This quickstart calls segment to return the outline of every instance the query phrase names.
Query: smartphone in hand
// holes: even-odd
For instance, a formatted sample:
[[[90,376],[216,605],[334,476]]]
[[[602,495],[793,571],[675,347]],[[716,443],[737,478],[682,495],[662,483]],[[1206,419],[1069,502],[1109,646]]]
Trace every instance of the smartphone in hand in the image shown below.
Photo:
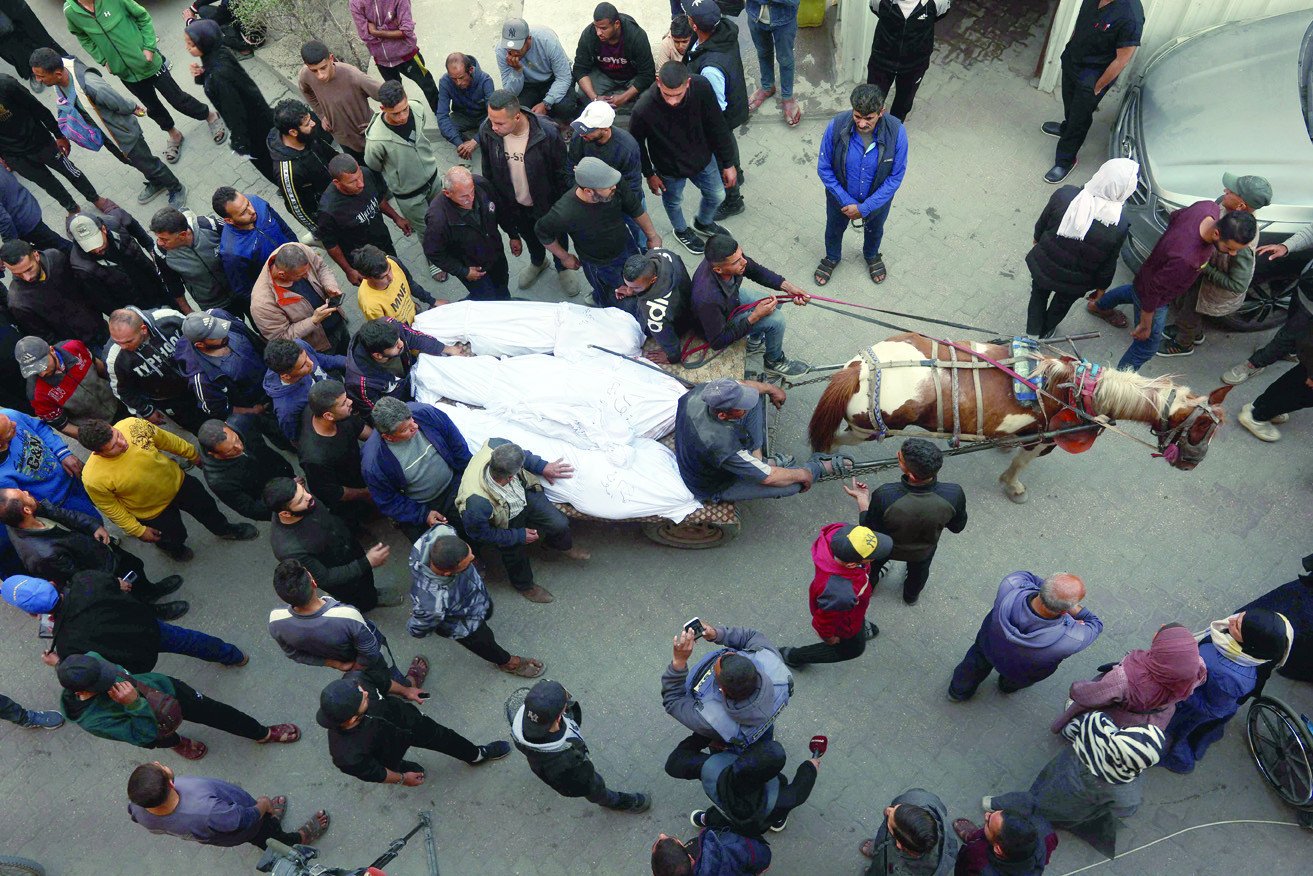
[[[703,638],[705,629],[699,617],[694,617],[684,624],[683,630],[692,632],[695,639]]]

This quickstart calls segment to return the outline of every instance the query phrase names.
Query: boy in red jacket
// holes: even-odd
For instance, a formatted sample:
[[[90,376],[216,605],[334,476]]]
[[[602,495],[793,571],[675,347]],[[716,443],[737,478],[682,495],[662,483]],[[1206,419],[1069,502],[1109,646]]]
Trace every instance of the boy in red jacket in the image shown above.
[[[812,547],[815,574],[809,589],[809,601],[813,627],[823,641],[809,646],[780,649],[782,659],[790,668],[812,663],[831,663],[854,659],[864,652],[866,642],[878,635],[878,627],[865,619],[873,584],[871,572],[873,564],[877,573],[894,548],[892,538],[863,526],[833,523],[822,528]]]

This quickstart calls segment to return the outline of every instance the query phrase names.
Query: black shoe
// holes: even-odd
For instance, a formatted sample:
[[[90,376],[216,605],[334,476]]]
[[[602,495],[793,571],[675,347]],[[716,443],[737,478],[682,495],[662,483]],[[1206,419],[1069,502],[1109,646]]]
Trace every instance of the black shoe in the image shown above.
[[[781,832],[786,828],[788,820],[788,816],[787,814],[778,821],[770,824],[768,829],[772,832]]]
[[[691,229],[686,229],[682,231],[677,230],[673,232],[675,237],[690,253],[697,255],[703,255],[705,248],[702,239]]]
[[[504,740],[478,746],[479,755],[472,763],[472,765],[482,764],[487,762],[504,758],[511,752],[511,745]]]
[[[950,687],[947,693],[948,700],[952,702],[959,703],[968,701],[973,695],[972,693],[964,696],[960,696],[954,693]]]
[[[138,592],[143,600],[149,602],[154,602],[177,591],[185,581],[180,575],[171,575],[161,579],[148,588],[134,588],[134,592]]]
[[[741,198],[737,198],[732,201],[728,200],[721,204],[714,217],[715,221],[722,221],[732,216],[740,214],[745,211],[745,201]]]
[[[878,636],[880,632],[879,627],[873,622],[867,621],[865,625],[864,634],[867,641],[871,640]]]
[[[782,662],[787,666],[791,668],[799,668],[800,664],[792,663],[791,656],[794,649],[791,647],[781,647],[779,650]]]
[[[151,608],[158,620],[169,622],[177,619],[186,614],[189,609],[189,602],[182,600],[153,604]]]
[[[706,237],[722,234],[728,235],[730,231],[718,225],[714,222],[704,225],[695,219],[693,225],[694,230],[699,234]]]
[[[1061,137],[1062,133],[1062,122],[1045,121],[1039,128],[1043,133],[1056,138]]]
[[[188,562],[194,558],[194,552],[189,547],[182,545],[176,548],[166,547],[156,542],[156,547],[167,555],[176,562]]]
[[[622,793],[620,802],[610,808],[614,811],[620,812],[641,813],[651,808],[651,795],[642,793]]]
[[[1061,183],[1070,173],[1073,168],[1077,165],[1078,161],[1074,161],[1069,165],[1064,165],[1056,162],[1042,178],[1048,183],[1055,184]]]
[[[226,540],[250,540],[255,539],[258,535],[258,530],[252,525],[248,523],[239,523],[233,525],[229,531],[218,536]]]
[[[916,605],[919,600],[919,596],[911,598],[904,596],[903,600],[907,606],[912,606]]]

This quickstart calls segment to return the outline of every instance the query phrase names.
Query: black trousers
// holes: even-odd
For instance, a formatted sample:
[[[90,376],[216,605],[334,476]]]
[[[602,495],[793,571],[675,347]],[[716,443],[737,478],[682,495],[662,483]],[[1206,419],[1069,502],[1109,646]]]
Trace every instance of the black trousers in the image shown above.
[[[551,205],[539,212],[537,206],[527,207],[513,202],[508,207],[514,211],[512,221],[516,236],[522,240],[530,255],[531,262],[535,265],[543,264],[546,254],[545,245],[539,241],[535,228],[537,220],[549,210]],[[559,257],[553,256],[554,265],[557,271],[563,270]],[[563,247],[568,247],[568,236],[559,241]]]
[[[1093,116],[1108,88],[1101,94],[1095,95],[1091,85],[1083,84],[1078,80],[1076,72],[1064,65],[1062,69],[1062,94],[1064,114],[1059,141],[1055,150],[1055,163],[1068,167],[1075,163],[1079,151],[1092,124]]]
[[[154,400],[155,407],[186,430],[194,434],[201,424],[211,418],[200,410],[195,401],[194,396],[189,393],[172,399]],[[244,299],[245,312],[249,312],[249,299]],[[229,310],[236,315],[237,311]]]
[[[1310,372],[1301,364],[1295,364],[1265,389],[1253,404],[1253,415],[1256,420],[1267,421],[1278,415],[1313,407],[1313,389],[1308,386],[1307,381],[1310,377]]]
[[[789,664],[811,664],[834,663],[855,659],[865,652],[866,645],[865,628],[855,636],[841,639],[833,646],[823,641],[810,645],[792,649],[789,656]]]
[[[197,120],[206,120],[211,110],[206,104],[183,91],[173,77],[167,59],[157,74],[139,81],[122,83],[147,111],[147,115],[166,133],[176,128],[175,120],[160,98],[167,102],[184,115]]]
[[[108,135],[103,135],[105,150],[123,163],[133,167],[149,182],[164,188],[170,194],[179,191],[183,185],[161,159],[153,154],[143,136],[139,137],[130,149],[125,152],[115,145]]]
[[[302,842],[302,838],[299,832],[291,832],[284,830],[282,824],[270,814],[262,816],[257,834],[249,840],[249,843],[261,849],[266,849],[268,840],[273,839],[290,847]]]
[[[411,731],[410,746],[439,752],[466,763],[472,763],[479,757],[479,750],[477,746],[457,732],[438,723],[426,715],[421,715],[420,719]],[[408,704],[411,709],[416,707]]]
[[[436,113],[439,96],[438,86],[421,53],[417,51],[414,57],[407,61],[395,66],[385,66],[377,63],[380,75],[384,80],[393,81],[399,81],[402,75],[417,83],[421,89],[431,109]]]
[[[13,172],[27,179],[47,193],[70,213],[80,209],[78,203],[55,177],[52,171],[64,177],[85,200],[94,203],[100,197],[95,187],[81,170],[75,166],[71,160],[62,154],[53,139],[39,149],[18,155],[4,154],[3,158]]]
[[[157,545],[167,553],[173,555],[182,551],[187,537],[187,531],[180,513],[185,511],[212,533],[221,536],[229,534],[236,526],[225,517],[215,500],[198,479],[186,474],[177,494],[163,512],[154,518],[140,520],[145,525],[161,531],[161,538]]]
[[[929,57],[911,69],[896,74],[875,67],[874,50],[868,63],[867,82],[878,86],[885,92],[889,113],[900,120],[904,120],[911,109],[917,92],[930,63]],[[888,95],[892,89],[895,93],[892,104],[888,104]]]
[[[263,740],[268,734],[269,728],[245,713],[225,703],[207,697],[180,680],[170,677],[175,687],[184,722],[192,722],[215,728],[240,737],[255,741]],[[170,748],[180,743],[182,737],[175,733],[169,737],[158,740],[150,747],[161,748]]]
[[[1304,302],[1302,290],[1296,288],[1293,293],[1285,322],[1273,337],[1262,347],[1250,355],[1248,362],[1257,367],[1265,367],[1273,364],[1294,351],[1300,338],[1308,334],[1312,317]]]
[[[427,503],[428,510],[435,510],[442,514],[460,537],[468,542],[463,523],[456,502],[456,497],[459,487],[459,479],[454,477],[452,483],[435,499]],[[401,528],[412,544],[420,538],[429,528],[426,523],[416,524],[401,523]]]
[[[766,820],[771,824],[778,824],[785,819],[791,810],[805,803],[813,789],[817,776],[817,769],[808,761],[803,761],[797,768],[792,782],[780,774],[780,787],[775,806]],[[717,807],[713,806],[706,811],[705,819],[707,827],[714,829],[729,828],[739,831],[746,830],[748,826],[734,821],[725,816]],[[758,830],[749,830],[749,835],[755,834],[760,835]]]
[[[580,112],[573,82],[571,82],[564,97],[554,106],[550,108],[548,115],[554,120],[567,124],[575,120]],[[525,79],[520,95],[520,103],[524,108],[529,109],[542,102],[554,83],[554,79],[541,82],[530,82]]]
[[[1027,314],[1027,334],[1039,338],[1051,337],[1074,303],[1082,298],[1081,294],[1073,295],[1069,293],[1058,292],[1042,288],[1039,284],[1033,282]]]
[[[58,249],[68,254],[72,249],[72,242],[57,233],[43,222],[38,222],[36,226],[20,236],[39,250],[50,249]]]
[[[455,639],[459,644],[478,656],[496,665],[501,666],[511,661],[512,655],[508,652],[496,641],[494,633],[485,620],[475,631],[465,638]]]
[[[554,506],[542,491],[527,490],[526,495],[526,508],[509,521],[508,529],[533,528],[538,530],[540,539],[547,547],[561,551],[569,550],[573,545],[568,518]],[[518,544],[498,550],[512,585],[519,591],[526,591],[534,586],[533,574],[528,554],[528,545]]]
[[[903,587],[903,598],[905,602],[911,602],[917,600],[926,585],[934,553],[922,560],[914,560],[906,561],[906,575]]]

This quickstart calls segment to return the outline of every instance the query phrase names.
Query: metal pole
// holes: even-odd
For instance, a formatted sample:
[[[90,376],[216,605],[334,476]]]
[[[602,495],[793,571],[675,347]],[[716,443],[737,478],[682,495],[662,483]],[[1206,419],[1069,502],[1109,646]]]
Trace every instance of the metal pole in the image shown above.
[[[419,817],[426,830],[426,847],[429,864],[430,876],[439,876],[439,869],[432,822],[431,812],[426,810],[421,812]]]

